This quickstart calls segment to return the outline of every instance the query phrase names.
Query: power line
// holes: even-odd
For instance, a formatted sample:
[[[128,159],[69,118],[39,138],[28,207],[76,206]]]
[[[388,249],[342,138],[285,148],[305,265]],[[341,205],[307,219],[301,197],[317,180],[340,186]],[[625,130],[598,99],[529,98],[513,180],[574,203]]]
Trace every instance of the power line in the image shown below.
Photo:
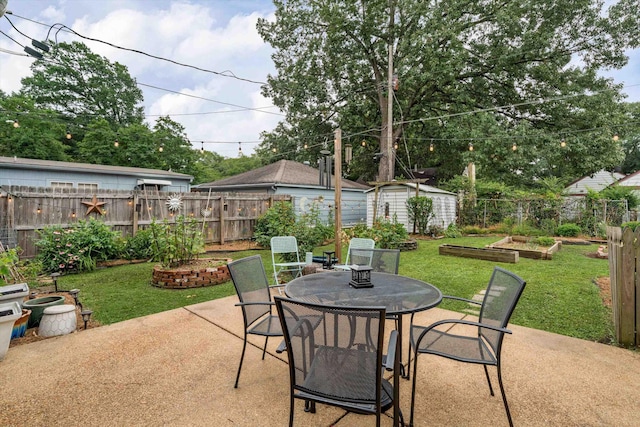
[[[61,23],[56,23],[52,25],[49,25],[14,14],[11,15],[24,19],[34,23],[50,27],[47,36],[47,40],[52,29],[57,27],[56,37],[57,39],[57,33],[62,30],[75,35],[83,39],[101,43],[117,49],[137,53],[145,56],[164,61],[177,65],[220,76],[256,84],[265,85],[268,83],[236,76],[232,71],[228,70],[220,72],[211,70],[188,64],[183,63],[170,59],[162,57],[139,50],[120,46],[113,43],[90,37],[81,34]]]

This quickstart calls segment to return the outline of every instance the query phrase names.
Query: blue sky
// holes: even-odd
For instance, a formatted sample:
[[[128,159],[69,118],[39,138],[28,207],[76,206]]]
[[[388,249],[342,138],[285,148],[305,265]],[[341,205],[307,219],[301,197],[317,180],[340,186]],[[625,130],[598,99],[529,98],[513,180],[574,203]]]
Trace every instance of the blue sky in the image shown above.
[[[61,23],[84,35],[217,72],[230,71],[239,77],[264,83],[268,74],[275,71],[270,57],[272,48],[263,43],[254,26],[259,17],[269,18],[274,10],[271,0],[204,0],[180,1],[158,0],[61,0],[55,1],[33,0],[8,0],[8,9],[14,13],[8,16],[21,31],[33,38],[44,39],[51,24]],[[282,117],[269,100],[260,95],[260,85],[195,70],[109,47],[103,44],[85,41],[93,51],[125,65],[139,83],[188,94],[192,97],[143,86],[145,114],[152,125],[157,115],[167,115],[184,126],[188,137],[196,148],[203,147],[227,157],[237,157],[238,141],[242,141],[242,151],[249,154],[258,143],[261,131],[272,130]],[[30,74],[29,66],[34,59],[10,54],[4,51],[22,52],[22,48],[0,34],[0,90],[10,93],[20,89],[20,79]],[[640,49],[628,52],[631,61],[621,70],[602,71],[605,75],[624,85],[630,101],[640,102]],[[0,21],[0,29],[24,45],[30,42],[17,33],[3,17]],[[58,35],[58,41],[81,40],[61,31]],[[23,19],[18,16],[45,24],[40,24]]]

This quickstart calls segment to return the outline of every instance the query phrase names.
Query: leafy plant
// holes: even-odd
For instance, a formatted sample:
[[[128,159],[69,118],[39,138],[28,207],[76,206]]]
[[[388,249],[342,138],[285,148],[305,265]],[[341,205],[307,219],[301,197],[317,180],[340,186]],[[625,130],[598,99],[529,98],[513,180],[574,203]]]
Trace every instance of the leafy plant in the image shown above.
[[[173,225],[166,219],[159,225],[155,220],[151,223],[150,230],[153,240],[152,239],[153,260],[160,262],[164,268],[171,268],[186,264],[194,260],[204,247],[204,240],[196,218],[187,218],[183,215],[178,215]]]
[[[41,262],[44,271],[49,272],[59,271],[64,272],[75,272],[90,271],[94,269],[97,261],[107,260],[119,257],[121,249],[120,240],[120,233],[112,231],[110,227],[104,223],[93,218],[88,221],[81,220],[72,227],[66,228],[59,226],[46,227],[39,232],[40,239],[35,243],[39,248],[37,260]]]
[[[276,236],[290,235],[293,227],[296,222],[296,219],[292,204],[287,202],[276,202],[273,206],[268,209],[264,214],[257,219],[254,231],[254,238],[259,245],[266,248],[270,247],[270,238]]]
[[[8,249],[0,253],[0,284],[8,284],[12,273],[12,269],[16,268],[19,260],[18,249],[13,247],[12,249]]]
[[[640,225],[640,221],[628,221],[630,222],[626,222],[621,225],[622,228],[628,227],[631,228],[635,233],[635,231]]]
[[[557,233],[559,236],[568,237],[577,237],[582,231],[581,227],[576,224],[571,223],[567,223],[565,224],[561,224],[557,229]]]
[[[128,259],[148,259],[153,257],[153,234],[151,229],[141,229],[133,236],[128,237],[125,242],[122,254],[123,258]]]
[[[430,221],[435,215],[433,211],[433,201],[431,198],[422,196],[409,197],[406,203],[407,210],[409,219],[414,225],[416,227],[419,234],[423,235],[427,234]]]
[[[540,236],[533,239],[532,238],[532,242],[538,245],[543,246],[551,246],[555,244],[555,240],[553,237],[545,236]]]
[[[462,236],[462,234],[455,223],[450,223],[446,230],[444,234],[445,237],[452,238],[458,238]]]

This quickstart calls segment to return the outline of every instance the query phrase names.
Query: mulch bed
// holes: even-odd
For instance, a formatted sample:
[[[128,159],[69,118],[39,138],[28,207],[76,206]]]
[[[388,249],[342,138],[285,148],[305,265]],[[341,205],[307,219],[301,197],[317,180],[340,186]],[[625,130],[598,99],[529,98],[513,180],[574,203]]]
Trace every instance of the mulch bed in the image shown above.
[[[10,341],[10,348],[20,345],[34,342],[55,337],[42,337],[37,334],[37,326],[26,330],[25,336],[20,338],[15,338]],[[74,306],[75,302],[72,296],[65,292],[52,292],[48,293],[42,290],[46,288],[39,288],[39,293],[36,297],[53,296],[60,295],[65,297],[65,304],[70,304]],[[80,310],[76,308],[77,324],[77,328],[75,333],[81,333],[84,329],[84,322],[80,314]],[[87,323],[87,329],[102,326],[96,321],[92,319]]]

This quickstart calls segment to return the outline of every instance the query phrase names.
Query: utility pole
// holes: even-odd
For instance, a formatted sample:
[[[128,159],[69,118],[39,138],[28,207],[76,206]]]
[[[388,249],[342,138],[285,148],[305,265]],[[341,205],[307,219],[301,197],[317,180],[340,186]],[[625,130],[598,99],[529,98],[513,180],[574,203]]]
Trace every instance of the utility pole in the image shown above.
[[[394,0],[389,0],[390,12],[388,50],[388,61],[387,108],[387,121],[386,125],[387,143],[386,149],[384,153],[385,159],[387,163],[387,177],[379,177],[379,180],[386,181],[393,181],[395,174],[394,168],[395,166],[395,158],[393,150],[393,76],[394,72],[393,67],[393,33],[395,9],[394,6]]]
[[[334,198],[335,210],[335,217],[334,215],[335,225],[334,229],[335,237],[335,255],[338,260],[341,260],[341,228],[342,224],[341,215],[341,178],[342,170],[341,166],[342,160],[341,149],[341,129],[339,128],[335,130],[334,152],[335,166],[335,194]]]

